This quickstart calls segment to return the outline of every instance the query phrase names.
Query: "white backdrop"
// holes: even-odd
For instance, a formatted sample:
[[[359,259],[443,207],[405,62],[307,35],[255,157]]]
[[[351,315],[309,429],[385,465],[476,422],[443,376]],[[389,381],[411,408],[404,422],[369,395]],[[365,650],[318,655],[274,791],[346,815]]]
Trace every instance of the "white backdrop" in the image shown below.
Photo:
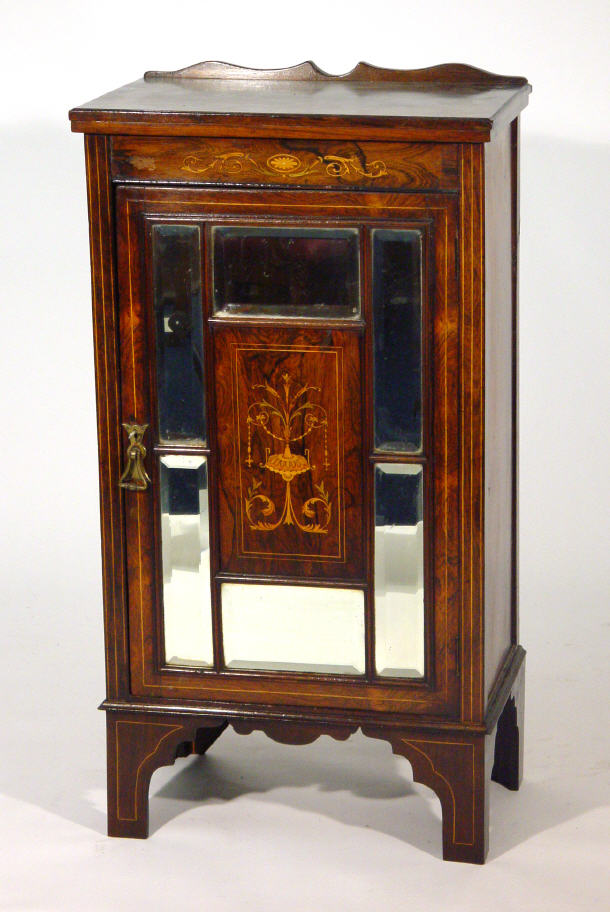
[[[199,2],[4,2],[0,4],[2,44],[0,282],[2,323],[0,364],[2,571],[2,767],[0,771],[0,909],[60,909],[87,909],[137,908],[134,891],[151,892],[153,910],[177,896],[182,908],[230,909],[247,908],[378,908],[412,898],[417,909],[496,909],[593,909],[604,895],[600,863],[607,722],[599,728],[609,689],[602,637],[608,602],[608,189],[608,20],[604,0],[559,5],[555,2],[447,0],[437,5],[406,2],[203,3]],[[210,58],[263,68],[291,65],[309,58],[330,72],[343,73],[360,60],[404,69],[457,60],[502,73],[527,76],[535,89],[522,119],[521,342],[521,640],[528,650],[527,781],[518,797],[493,786],[491,862],[484,870],[439,863],[438,805],[428,790],[410,786],[410,767],[363,739],[290,750],[262,738],[225,735],[205,762],[206,777],[187,763],[156,773],[151,788],[154,837],[145,844],[104,839],[104,719],[93,710],[103,693],[98,506],[88,247],[82,137],[69,134],[68,108],[140,76],[147,69],[172,69]]]

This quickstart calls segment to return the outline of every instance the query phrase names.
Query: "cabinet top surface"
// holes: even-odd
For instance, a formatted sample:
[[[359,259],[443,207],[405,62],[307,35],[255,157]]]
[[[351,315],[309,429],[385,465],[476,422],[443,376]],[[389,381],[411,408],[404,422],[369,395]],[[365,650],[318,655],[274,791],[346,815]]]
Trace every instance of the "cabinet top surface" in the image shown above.
[[[504,125],[524,108],[531,88],[523,77],[500,76],[460,64],[448,64],[417,70],[389,70],[362,63],[342,76],[330,76],[309,62],[283,70],[255,70],[208,61],[169,73],[149,72],[143,78],[71,110],[72,130],[83,132],[118,133],[244,135],[291,133],[303,135],[320,133],[346,135],[351,128],[381,138],[463,141],[487,141],[494,126]]]

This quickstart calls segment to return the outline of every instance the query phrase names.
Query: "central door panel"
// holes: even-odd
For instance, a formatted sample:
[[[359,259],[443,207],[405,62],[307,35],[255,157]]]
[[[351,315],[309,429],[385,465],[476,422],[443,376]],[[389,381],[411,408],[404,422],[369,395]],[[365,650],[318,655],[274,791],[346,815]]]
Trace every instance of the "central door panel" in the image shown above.
[[[220,511],[220,570],[228,573],[358,580],[364,579],[363,548],[363,498],[361,440],[360,333],[356,330],[230,326],[218,323],[214,327]]]

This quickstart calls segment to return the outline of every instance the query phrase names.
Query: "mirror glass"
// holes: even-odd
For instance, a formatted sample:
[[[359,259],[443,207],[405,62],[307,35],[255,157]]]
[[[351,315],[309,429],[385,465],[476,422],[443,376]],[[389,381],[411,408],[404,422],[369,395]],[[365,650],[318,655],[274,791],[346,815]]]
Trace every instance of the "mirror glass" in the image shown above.
[[[207,668],[213,664],[213,652],[210,579],[208,493],[207,461],[204,456],[186,455],[165,455],[160,458],[160,483],[163,595],[166,663]]]
[[[159,224],[152,227],[153,295],[155,326],[156,369],[159,427],[159,437],[163,442],[205,443],[206,438],[204,398],[205,393],[201,288],[200,231],[199,226]]]
[[[375,471],[375,659],[377,674],[381,676],[415,678],[424,675],[424,560],[423,519],[423,468],[418,465],[392,464],[376,464]]]
[[[214,227],[212,235],[215,310],[227,314],[266,316],[344,317],[353,318],[359,314],[359,239],[357,229],[320,228],[238,227]]]
[[[422,445],[422,367],[421,232],[414,230],[375,229],[373,233],[373,323],[374,345],[374,436],[376,449],[389,452],[419,452]]]
[[[365,672],[364,593],[358,590],[309,586],[223,583],[221,588],[223,637],[225,664],[228,669],[276,670],[358,675]]]

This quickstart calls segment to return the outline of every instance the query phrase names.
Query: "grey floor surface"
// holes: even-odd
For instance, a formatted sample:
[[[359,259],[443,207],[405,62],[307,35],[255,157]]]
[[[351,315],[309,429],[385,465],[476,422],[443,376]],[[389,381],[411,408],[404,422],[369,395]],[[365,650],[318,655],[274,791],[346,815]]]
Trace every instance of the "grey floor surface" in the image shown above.
[[[356,735],[343,744],[324,737],[305,747],[282,746],[257,733],[244,737],[227,731],[205,758],[185,759],[154,774],[151,786],[151,836],[148,841],[110,840],[105,835],[104,717],[95,711],[95,699],[102,696],[101,663],[89,627],[82,625],[82,649],[78,649],[79,620],[72,622],[69,655],[63,650],[66,612],[77,618],[77,603],[43,615],[27,607],[10,632],[12,648],[2,667],[3,716],[0,803],[0,908],[4,910],[199,910],[383,910],[553,910],[557,912],[608,908],[607,726],[599,730],[608,691],[599,674],[604,667],[603,618],[589,616],[576,625],[574,606],[558,606],[553,628],[535,622],[535,605],[524,606],[527,622],[526,777],[521,791],[515,794],[491,784],[491,847],[487,865],[481,867],[441,862],[440,805],[431,791],[413,783],[408,762],[392,755],[388,746]],[[23,654],[38,658],[24,667]]]

